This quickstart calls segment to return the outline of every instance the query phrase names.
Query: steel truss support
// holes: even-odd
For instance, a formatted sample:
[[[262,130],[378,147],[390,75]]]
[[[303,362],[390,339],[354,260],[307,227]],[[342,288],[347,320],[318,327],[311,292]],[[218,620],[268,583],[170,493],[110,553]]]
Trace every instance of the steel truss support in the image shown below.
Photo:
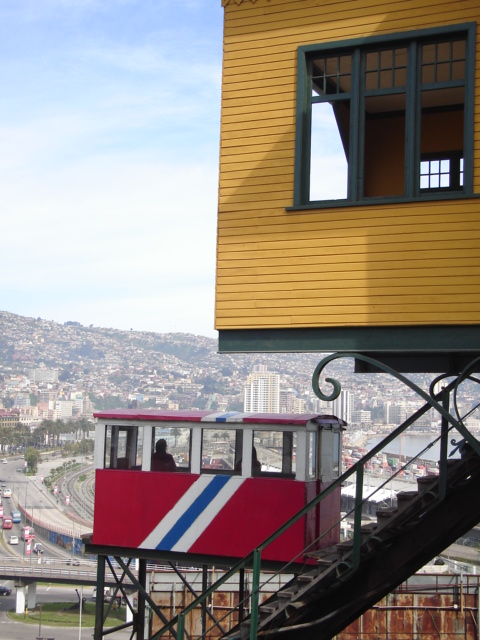
[[[138,574],[133,572],[132,567],[134,558],[127,559],[117,556],[110,557],[103,555],[98,555],[96,613],[93,640],[102,640],[111,634],[123,629],[131,629],[130,640],[155,640],[158,634],[151,634],[148,616],[149,609],[157,615],[164,625],[170,622],[150,596],[147,572],[147,560],[138,558]],[[112,627],[105,627],[105,622],[120,595],[132,613],[132,621]],[[221,634],[225,634],[225,630],[216,619],[206,602],[202,608],[202,622],[205,628],[207,617],[217,626]],[[170,566],[195,599],[200,595],[182,574],[173,562],[169,562]],[[115,585],[107,603],[103,602],[106,582],[112,583],[112,579],[106,579],[107,571],[112,575]],[[208,568],[205,564],[202,569],[202,591],[208,589]],[[138,592],[137,611],[133,609],[129,596],[133,592]],[[176,632],[173,628],[170,632],[172,636],[176,638]],[[188,634],[185,630],[185,637],[189,638]]]

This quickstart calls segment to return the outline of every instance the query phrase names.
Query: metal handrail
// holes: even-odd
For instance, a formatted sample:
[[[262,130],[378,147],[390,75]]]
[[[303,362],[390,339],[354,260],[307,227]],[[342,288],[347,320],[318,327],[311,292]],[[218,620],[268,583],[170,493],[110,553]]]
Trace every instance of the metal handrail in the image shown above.
[[[380,362],[361,354],[350,353],[346,354],[333,354],[327,357],[317,365],[313,377],[313,390],[320,399],[331,401],[340,395],[341,387],[339,382],[331,378],[325,378],[334,388],[333,393],[328,396],[322,393],[318,386],[318,379],[325,366],[333,360],[342,357],[353,357],[367,362],[393,376],[403,382],[425,400],[425,404],[390,434],[375,446],[360,460],[353,465],[246,556],[238,562],[219,579],[151,637],[151,640],[155,640],[177,626],[177,640],[184,640],[185,618],[194,609],[203,603],[228,580],[240,570],[253,565],[251,597],[250,640],[255,640],[257,635],[261,564],[261,554],[263,550],[317,505],[343,484],[356,473],[356,492],[355,496],[352,561],[348,571],[355,571],[359,564],[361,541],[360,535],[362,506],[365,501],[363,497],[363,475],[367,463],[422,416],[432,408],[436,409],[442,417],[441,449],[440,470],[441,476],[445,475],[446,439],[450,429],[455,428],[480,458],[480,442],[468,431],[458,413],[456,398],[459,385],[466,379],[472,379],[470,373],[480,361],[480,357],[474,360],[452,381],[437,393],[433,391],[435,384],[446,376],[437,377],[430,385],[430,393],[426,392],[406,377]],[[438,401],[449,395],[453,390],[455,395],[455,407],[457,411],[457,418],[451,415],[446,404]],[[445,428],[449,423],[451,428]]]

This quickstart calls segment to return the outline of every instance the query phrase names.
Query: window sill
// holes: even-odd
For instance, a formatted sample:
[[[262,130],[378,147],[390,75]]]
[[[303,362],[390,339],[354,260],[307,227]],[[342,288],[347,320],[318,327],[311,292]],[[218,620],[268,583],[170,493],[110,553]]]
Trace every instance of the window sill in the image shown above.
[[[380,198],[373,198],[355,201],[347,200],[335,200],[311,202],[304,204],[285,207],[286,212],[322,209],[371,206],[384,205],[413,203],[418,204],[426,202],[461,200],[476,199],[480,198],[480,194],[448,193],[431,193],[433,194],[410,198],[404,197]]]

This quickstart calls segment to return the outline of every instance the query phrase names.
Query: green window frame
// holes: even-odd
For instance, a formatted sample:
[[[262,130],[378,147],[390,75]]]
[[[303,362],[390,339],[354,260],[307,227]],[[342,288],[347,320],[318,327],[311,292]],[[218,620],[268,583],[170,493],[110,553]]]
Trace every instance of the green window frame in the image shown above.
[[[473,196],[474,81],[476,24],[466,24],[341,42],[302,46],[298,49],[296,138],[294,201],[290,209],[430,199]],[[338,189],[334,194],[328,190],[332,184]]]

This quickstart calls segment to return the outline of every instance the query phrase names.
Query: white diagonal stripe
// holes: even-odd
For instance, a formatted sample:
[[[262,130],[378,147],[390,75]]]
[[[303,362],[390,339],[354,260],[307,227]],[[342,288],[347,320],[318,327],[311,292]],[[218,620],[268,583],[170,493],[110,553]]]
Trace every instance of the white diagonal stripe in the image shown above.
[[[172,548],[172,551],[187,552],[214,519],[244,482],[245,478],[239,477],[232,477],[228,483],[224,486],[189,528]]]

